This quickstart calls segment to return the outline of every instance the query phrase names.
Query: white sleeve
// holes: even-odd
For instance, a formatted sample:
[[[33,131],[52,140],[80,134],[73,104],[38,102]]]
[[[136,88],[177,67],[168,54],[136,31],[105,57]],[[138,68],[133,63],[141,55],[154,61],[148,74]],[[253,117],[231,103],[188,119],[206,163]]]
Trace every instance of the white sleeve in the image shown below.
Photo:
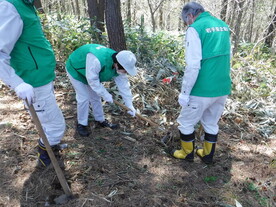
[[[100,97],[104,97],[109,93],[105,88],[101,82],[100,84],[99,74],[101,70],[101,66],[100,62],[96,56],[91,53],[88,53],[86,57],[86,78],[90,87],[91,87],[93,91],[95,91]]]
[[[24,81],[16,74],[14,69],[10,65],[10,58],[11,60],[10,54],[13,49],[15,44],[19,38],[22,33],[23,26],[23,22],[15,7],[10,3],[6,1],[0,1],[0,79],[11,88],[13,89]]]
[[[118,88],[119,92],[123,99],[126,106],[131,109],[134,109],[132,101],[132,96],[133,98],[130,88],[130,86],[128,78],[126,74],[122,74],[114,78],[114,80]]]
[[[189,27],[186,33],[185,50],[186,67],[184,73],[182,85],[181,92],[182,93],[186,95],[190,95],[190,93],[197,79],[199,71],[201,67],[202,53],[202,48],[201,41],[197,32],[194,28],[190,27]]]

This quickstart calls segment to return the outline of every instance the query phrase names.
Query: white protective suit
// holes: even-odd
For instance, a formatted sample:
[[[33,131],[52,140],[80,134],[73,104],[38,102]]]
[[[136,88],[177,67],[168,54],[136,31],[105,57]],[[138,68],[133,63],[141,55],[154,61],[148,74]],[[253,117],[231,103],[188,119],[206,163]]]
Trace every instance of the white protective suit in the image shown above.
[[[227,96],[213,97],[208,97],[190,96],[191,91],[197,79],[199,71],[201,66],[200,65],[202,57],[202,50],[201,41],[197,32],[194,28],[190,27],[186,30],[185,51],[186,65],[181,91],[181,96],[185,98],[183,98],[182,108],[179,116],[177,120],[179,124],[178,128],[182,134],[193,134],[195,125],[200,121],[203,127],[205,132],[211,134],[217,134],[219,129],[218,122],[220,118],[223,111]],[[212,107],[208,106],[212,105]]]
[[[91,105],[93,113],[95,120],[101,122],[105,120],[102,104],[101,97],[105,100],[112,99],[109,93],[101,82],[100,83],[99,74],[101,70],[101,66],[100,62],[96,56],[89,52],[86,57],[86,77],[88,85],[85,84],[75,79],[67,72],[67,73],[76,93],[77,107],[77,119],[79,124],[86,126],[88,125],[89,106]],[[127,74],[122,74],[114,78],[114,80],[122,97],[124,101],[126,106],[130,109],[135,112],[132,102],[132,94],[130,89],[130,85],[128,79]]]
[[[23,22],[15,7],[10,3],[6,1],[0,1],[0,79],[9,87],[14,90],[15,90],[17,86],[25,82],[15,73],[15,71],[10,65],[10,54],[14,46],[22,33],[23,26]],[[51,82],[46,85],[39,87],[33,88],[34,96],[34,101],[33,105],[36,111],[45,133],[51,146],[59,144],[64,134],[65,130],[65,121],[61,111],[57,105],[53,89],[53,83]],[[41,140],[42,144],[44,142]]]

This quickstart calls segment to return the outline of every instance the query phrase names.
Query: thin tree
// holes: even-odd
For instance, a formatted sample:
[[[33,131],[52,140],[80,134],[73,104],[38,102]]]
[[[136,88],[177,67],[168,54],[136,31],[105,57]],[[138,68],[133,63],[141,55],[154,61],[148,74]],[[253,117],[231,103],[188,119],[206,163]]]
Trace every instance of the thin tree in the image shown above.
[[[147,0],[150,11],[151,20],[152,22],[152,28],[154,33],[156,30],[156,25],[155,14],[158,9],[162,4],[165,0],[161,0],[157,3],[155,3],[155,0],[154,2],[149,0]],[[155,5],[153,4],[156,4],[156,6]],[[155,6],[155,8],[153,7]]]
[[[79,20],[80,18],[80,13],[79,0],[75,0],[76,8],[76,14],[78,18]]]
[[[131,0],[127,0],[127,22],[130,27],[131,25],[131,21],[132,23],[131,18]]]
[[[220,18],[224,21],[226,21],[227,9],[228,4],[228,0],[222,0],[222,7],[220,15]]]
[[[111,48],[117,51],[125,50],[126,48],[126,43],[124,31],[124,27],[123,26],[121,13],[120,0],[106,0],[106,7],[105,11],[106,21],[106,26],[109,40],[110,48]]]
[[[240,39],[241,24],[242,20],[243,12],[243,6],[245,2],[245,0],[237,0],[238,14],[236,19],[234,31],[235,33],[233,37],[234,44],[233,53],[234,54],[236,53]]]
[[[265,40],[265,44],[269,47],[272,47],[273,45],[273,41],[275,37],[276,31],[276,8],[275,6],[274,13],[274,14],[270,16],[272,20],[271,21],[270,25],[269,25]]]

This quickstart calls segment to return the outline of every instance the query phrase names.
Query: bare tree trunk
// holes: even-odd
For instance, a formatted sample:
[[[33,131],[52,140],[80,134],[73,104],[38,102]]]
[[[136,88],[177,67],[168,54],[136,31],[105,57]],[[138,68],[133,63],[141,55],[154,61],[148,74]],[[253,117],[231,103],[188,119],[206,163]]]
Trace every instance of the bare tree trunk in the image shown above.
[[[159,11],[159,27],[162,31],[164,29],[164,25],[163,12],[163,8],[161,4]]]
[[[60,9],[60,13],[65,13],[65,7],[66,9],[65,2],[62,0],[57,0],[59,1]]]
[[[132,24],[131,17],[131,0],[127,0],[127,21],[129,26],[131,27],[131,22]]]
[[[227,9],[228,4],[228,0],[222,0],[222,9],[220,14],[220,18],[224,21],[226,21]]]
[[[34,5],[38,12],[41,13],[45,13],[42,7],[42,5],[41,0],[36,0],[35,2],[34,0]]]
[[[233,54],[235,54],[237,50],[238,45],[240,40],[240,32],[242,19],[243,11],[243,6],[245,2],[245,0],[238,0],[238,11],[235,12],[238,12],[237,18],[235,24],[235,28],[234,30],[235,34],[233,39],[234,43]]]
[[[167,16],[167,21],[165,22],[167,22],[166,26],[166,30],[170,31],[171,29],[170,25],[171,26],[170,22],[171,20],[171,16],[170,12]]]
[[[75,9],[74,0],[71,0],[71,7],[74,15],[75,13],[76,15]]]
[[[156,29],[155,17],[154,19],[154,13],[155,13],[150,2],[150,0],[147,0],[150,11],[151,20],[152,22],[152,28],[154,33]]]
[[[95,38],[100,41],[101,39],[101,34],[105,31],[104,24],[104,19],[105,1],[103,0],[87,0],[88,8],[88,15],[89,13],[91,27],[94,27],[101,31]]]
[[[248,22],[249,22],[247,29],[247,41],[250,42],[252,41],[253,31],[254,22],[255,14],[255,1],[252,1],[252,10],[250,14],[250,17]]]
[[[77,0],[75,1],[76,5],[76,14],[79,20],[80,18],[80,13],[79,0]]]
[[[275,37],[276,29],[276,8],[275,6],[274,13],[275,14],[271,15],[272,22],[271,20],[271,22],[268,29],[265,40],[265,44],[269,47],[272,47],[273,45],[273,41]]]
[[[155,13],[165,0],[160,0],[160,2],[156,6],[154,9],[152,3],[150,3],[150,0],[147,0],[150,11],[151,20],[152,22],[152,28],[154,33],[156,30],[156,25],[155,16],[154,18]]]
[[[126,48],[126,43],[123,25],[122,20],[120,4],[120,0],[106,0],[106,8],[105,12],[106,18],[106,24],[109,41],[110,47],[111,48],[117,51],[125,50]]]
[[[137,24],[136,13],[136,1],[134,1],[133,10],[133,14],[132,18],[133,16],[132,21],[132,25],[135,24]]]
[[[227,3],[230,4],[230,2],[233,4],[231,8],[231,4],[230,6],[227,6],[233,10],[230,10],[230,13],[228,21],[227,21],[231,28],[232,28],[234,27],[235,17],[237,13],[237,10],[238,4],[236,0],[229,0],[231,1]]]

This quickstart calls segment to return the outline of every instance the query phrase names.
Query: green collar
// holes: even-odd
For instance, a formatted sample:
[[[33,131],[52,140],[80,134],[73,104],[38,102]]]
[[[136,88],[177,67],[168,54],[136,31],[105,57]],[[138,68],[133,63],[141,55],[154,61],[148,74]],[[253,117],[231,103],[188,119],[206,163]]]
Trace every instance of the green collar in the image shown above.
[[[34,0],[24,0],[22,1],[26,4],[30,4],[33,5],[34,4]]]
[[[204,12],[202,13],[198,16],[194,22],[198,21],[198,20],[207,16],[211,16],[209,12]]]

